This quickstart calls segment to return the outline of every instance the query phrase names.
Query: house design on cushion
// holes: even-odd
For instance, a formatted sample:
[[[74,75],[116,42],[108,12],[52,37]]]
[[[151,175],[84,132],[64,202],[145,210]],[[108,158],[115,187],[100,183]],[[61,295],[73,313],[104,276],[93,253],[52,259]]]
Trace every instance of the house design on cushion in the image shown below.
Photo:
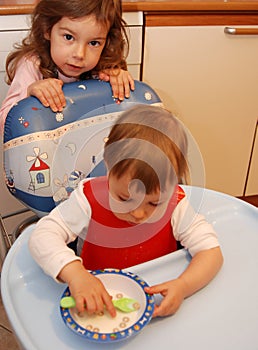
[[[27,156],[26,158],[28,162],[33,161],[35,161],[34,162],[29,170],[31,181],[28,190],[31,190],[35,192],[35,190],[45,187],[48,187],[50,184],[50,169],[48,165],[43,161],[44,158],[44,160],[48,158],[48,156],[46,152],[40,154],[40,149],[36,146],[33,150],[35,155],[33,156]]]

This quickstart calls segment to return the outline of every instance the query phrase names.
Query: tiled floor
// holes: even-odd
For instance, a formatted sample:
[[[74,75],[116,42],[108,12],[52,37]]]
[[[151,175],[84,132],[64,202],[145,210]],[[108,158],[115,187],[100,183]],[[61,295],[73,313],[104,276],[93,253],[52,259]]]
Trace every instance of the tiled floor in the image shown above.
[[[0,350],[19,350],[19,347],[12,332],[11,328],[6,315],[2,302],[2,299],[0,295],[0,340],[1,338],[0,345]]]

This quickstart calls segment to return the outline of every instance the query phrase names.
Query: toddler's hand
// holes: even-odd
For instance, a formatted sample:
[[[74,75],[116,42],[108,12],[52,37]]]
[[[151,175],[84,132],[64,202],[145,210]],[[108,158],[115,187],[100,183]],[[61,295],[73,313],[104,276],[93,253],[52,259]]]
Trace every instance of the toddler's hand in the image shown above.
[[[65,106],[66,102],[62,89],[63,83],[61,80],[53,78],[49,78],[47,79],[40,80],[33,83],[28,87],[27,92],[28,96],[34,96],[39,99],[42,104],[46,107],[50,107],[53,112],[61,112]]]
[[[174,314],[179,308],[185,298],[184,285],[182,281],[177,279],[166,282],[150,287],[145,287],[145,292],[151,294],[151,295],[156,294],[161,294],[164,298],[159,305],[155,305],[154,314],[153,312],[153,317],[162,316],[168,316]]]
[[[85,309],[90,314],[102,312],[106,308],[112,317],[116,317],[116,311],[114,306],[112,302],[112,297],[108,293],[103,284],[99,279],[87,271],[84,267],[77,264],[76,270],[73,270],[73,274],[69,274],[69,279],[67,280],[71,294],[74,298],[76,302],[76,307],[79,312],[83,312]],[[76,261],[73,265],[76,266]]]
[[[100,79],[105,81],[109,81],[112,88],[113,96],[118,99],[122,101],[125,97],[128,98],[130,97],[130,90],[134,90],[135,86],[134,85],[134,80],[128,71],[127,71],[120,69],[108,69],[98,73]]]

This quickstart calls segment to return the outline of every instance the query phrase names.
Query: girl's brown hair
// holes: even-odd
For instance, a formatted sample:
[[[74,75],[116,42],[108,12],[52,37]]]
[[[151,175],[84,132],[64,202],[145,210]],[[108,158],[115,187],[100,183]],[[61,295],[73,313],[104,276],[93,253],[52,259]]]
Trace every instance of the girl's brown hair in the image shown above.
[[[167,191],[167,185],[171,186],[183,180],[187,183],[188,175],[188,167],[186,158],[187,152],[187,138],[183,125],[170,112],[160,107],[145,105],[138,105],[123,113],[112,128],[105,146],[104,157],[109,173],[113,175],[118,179],[125,174],[129,173],[132,180],[137,179],[143,183],[147,194],[159,191]]]
[[[14,77],[17,65],[20,59],[25,56],[35,56],[39,58],[39,68],[44,78],[52,78],[56,77],[56,67],[50,56],[50,43],[45,37],[45,33],[50,33],[53,26],[64,17],[68,17],[73,19],[80,18],[85,16],[94,15],[97,21],[101,24],[108,27],[109,30],[105,46],[102,52],[98,65],[94,68],[94,72],[109,68],[119,68],[126,69],[125,57],[128,52],[128,38],[125,29],[125,22],[122,18],[122,9],[121,0],[40,0],[36,6],[32,15],[31,22],[32,24],[30,32],[20,45],[16,44],[15,51],[11,52],[7,58],[6,64],[7,78],[7,83],[10,84]],[[79,78],[84,79],[90,77],[93,72],[86,72]]]

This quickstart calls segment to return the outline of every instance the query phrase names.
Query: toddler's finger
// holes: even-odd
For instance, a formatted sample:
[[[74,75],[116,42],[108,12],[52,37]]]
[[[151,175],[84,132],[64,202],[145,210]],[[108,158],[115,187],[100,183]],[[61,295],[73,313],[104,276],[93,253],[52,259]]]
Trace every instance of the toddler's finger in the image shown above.
[[[144,288],[145,292],[151,294],[151,295],[155,294],[162,293],[164,289],[163,289],[162,285],[154,285],[156,286],[146,287]]]
[[[85,309],[85,301],[83,297],[81,296],[80,296],[76,298],[76,307],[79,312],[83,312]]]
[[[96,303],[94,298],[90,297],[88,297],[85,304],[85,307],[89,315],[91,315],[101,310],[98,310]]]
[[[104,302],[106,306],[106,308],[110,314],[112,318],[116,316],[116,310],[114,306],[112,301],[112,297],[111,296],[107,294],[104,298]]]

